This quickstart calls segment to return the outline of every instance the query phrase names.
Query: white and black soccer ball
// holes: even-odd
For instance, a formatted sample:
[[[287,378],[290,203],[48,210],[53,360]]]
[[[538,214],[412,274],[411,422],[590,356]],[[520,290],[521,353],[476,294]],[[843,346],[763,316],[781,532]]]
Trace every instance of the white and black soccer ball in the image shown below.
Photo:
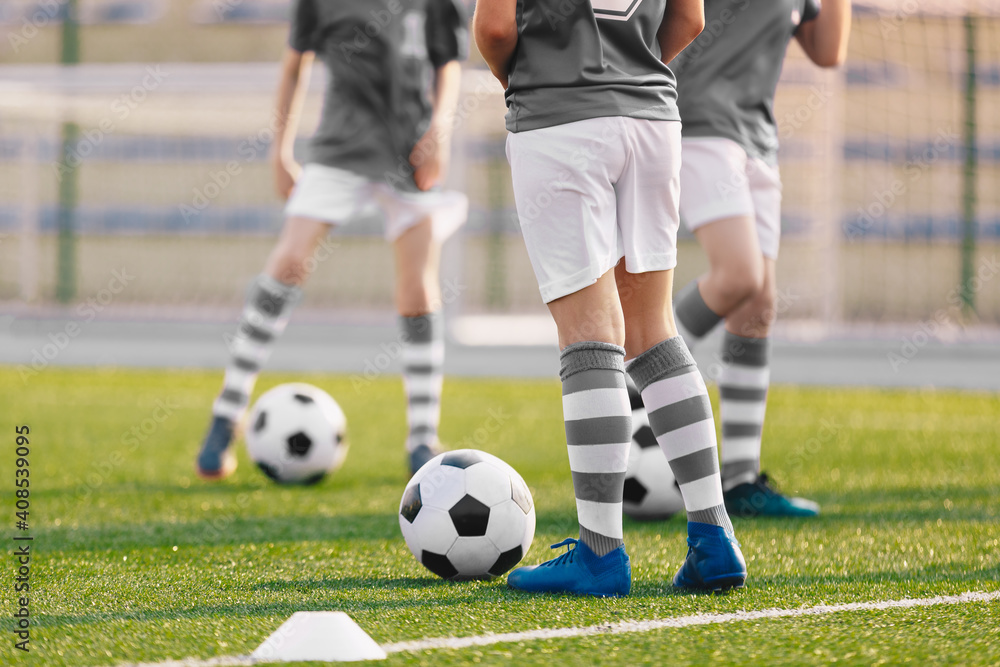
[[[440,454],[423,465],[407,484],[400,503],[399,524],[407,545],[419,562],[442,578],[451,580],[486,579],[502,575],[516,565],[528,551],[534,535],[535,513],[530,491],[520,475],[509,465],[497,457],[479,450],[463,449]]]
[[[346,419],[341,408],[331,396],[317,387],[303,383],[289,383],[272,388],[258,399],[251,412],[246,433],[247,453],[264,474],[278,483],[315,484],[343,463],[348,447],[345,439]]]
[[[647,415],[640,402],[637,407],[633,401],[633,434],[630,448],[623,495],[623,511],[629,517],[642,520],[664,520],[685,509],[678,485],[667,460],[662,452],[650,427]]]

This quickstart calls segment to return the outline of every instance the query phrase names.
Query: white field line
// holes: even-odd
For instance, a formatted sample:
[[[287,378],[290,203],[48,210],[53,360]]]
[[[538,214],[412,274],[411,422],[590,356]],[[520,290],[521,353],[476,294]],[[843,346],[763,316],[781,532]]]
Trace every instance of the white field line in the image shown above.
[[[875,611],[944,605],[967,604],[1000,600],[1000,591],[988,592],[969,592],[951,596],[825,605],[788,609],[777,608],[716,614],[704,614],[638,621],[627,621],[582,627],[554,628],[542,628],[528,631],[464,637],[443,637],[393,643],[381,645],[386,654],[444,649],[459,649],[496,644],[614,634],[625,634],[647,632],[664,629],[771,619],[827,615],[844,612]],[[203,660],[194,658],[154,663],[135,664],[129,667],[234,667],[264,663],[247,656],[234,656]]]

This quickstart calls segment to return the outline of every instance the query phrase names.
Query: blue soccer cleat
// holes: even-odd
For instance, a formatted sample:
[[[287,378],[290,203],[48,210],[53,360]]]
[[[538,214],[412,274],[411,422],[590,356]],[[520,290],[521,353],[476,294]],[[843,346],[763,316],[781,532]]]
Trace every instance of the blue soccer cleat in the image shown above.
[[[550,547],[554,549],[564,546],[570,546],[569,550],[561,556],[536,566],[528,566],[515,569],[508,575],[507,582],[510,587],[527,592],[558,593],[568,593],[601,597],[615,597],[628,595],[631,587],[630,561],[623,545],[600,558],[583,542],[571,537]]]
[[[688,541],[689,549],[685,561],[674,577],[673,584],[677,587],[721,592],[733,588],[743,588],[747,577],[747,570],[745,561],[735,536],[719,526],[688,521]]]
[[[438,442],[419,445],[412,450],[408,452],[409,467],[411,476],[415,474],[421,467],[436,456],[444,451]]]
[[[763,516],[778,517],[813,517],[819,514],[819,505],[813,501],[801,498],[788,497],[777,491],[766,473],[760,473],[754,482],[737,485],[724,493],[724,500],[727,512],[732,516],[746,518]]]
[[[226,478],[234,472],[237,466],[237,459],[231,446],[234,436],[235,423],[223,417],[213,416],[210,428],[201,447],[196,463],[196,469],[199,476],[208,480],[218,480]]]

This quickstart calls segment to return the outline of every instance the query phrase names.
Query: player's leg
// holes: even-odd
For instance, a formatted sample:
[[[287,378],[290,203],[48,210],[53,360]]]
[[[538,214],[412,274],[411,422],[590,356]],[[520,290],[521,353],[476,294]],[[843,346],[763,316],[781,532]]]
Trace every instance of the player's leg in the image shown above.
[[[675,585],[717,589],[743,585],[747,571],[723,502],[712,407],[702,377],[670,314],[673,268],[676,263],[677,197],[680,163],[680,124],[637,121],[631,123],[630,143],[634,160],[623,172],[616,187],[621,193],[630,192],[632,196],[620,198],[619,219],[625,258],[617,267],[617,280],[626,330],[625,342],[628,372],[638,387],[649,416],[649,423],[679,485],[688,515],[689,556],[675,577]],[[676,147],[672,153],[663,147]]]
[[[264,271],[253,280],[248,288],[245,305],[235,334],[230,345],[222,390],[213,403],[213,419],[197,459],[197,471],[205,479],[220,479],[232,473],[236,464],[231,444],[236,426],[245,412],[258,375],[286,326],[292,310],[301,297],[301,286],[307,278],[312,267],[311,257],[319,241],[329,231],[330,223],[299,217],[291,217],[286,220],[278,241],[266,262]]]
[[[444,332],[439,281],[440,243],[434,239],[432,218],[427,217],[402,232],[393,243],[396,270],[395,299],[400,318],[402,353],[401,358],[404,387],[407,400],[408,434],[405,444],[411,475],[441,450],[438,439],[438,429],[440,418],[440,402],[443,384]]]
[[[756,160],[751,162],[749,181],[755,204],[757,232],[765,271],[764,285],[742,304],[727,315],[722,352],[722,369],[718,378],[722,429],[722,475],[727,509],[732,514],[740,516],[815,516],[820,508],[812,501],[784,496],[773,488],[766,474],[760,472],[762,433],[770,375],[770,331],[777,314],[776,261],[779,246],[781,189],[780,176],[775,168]]]
[[[618,258],[615,192],[612,183],[626,158],[620,118],[599,118],[509,135],[508,146],[516,202],[526,245],[544,301],[548,304],[559,331],[563,413],[579,526],[579,541],[571,538],[555,546],[572,545],[572,550],[542,565],[517,568],[507,577],[510,587],[535,592],[568,592],[601,596],[627,594],[631,586],[630,563],[623,544],[622,495],[631,435],[631,413],[624,375],[624,326],[612,269]]]
[[[690,348],[709,333],[726,315],[758,290],[763,280],[763,266],[760,260],[754,206],[748,174],[748,156],[739,145],[726,138],[684,139],[682,151],[684,158],[681,173],[680,213],[708,256],[709,272],[681,289],[674,300],[677,328]]]

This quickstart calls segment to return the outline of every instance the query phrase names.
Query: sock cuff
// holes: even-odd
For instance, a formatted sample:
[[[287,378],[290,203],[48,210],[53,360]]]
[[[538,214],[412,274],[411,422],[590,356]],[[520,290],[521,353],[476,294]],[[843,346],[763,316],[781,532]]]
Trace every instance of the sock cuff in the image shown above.
[[[618,371],[624,374],[625,370],[624,361],[625,351],[623,347],[608,343],[593,341],[587,341],[568,345],[562,352],[560,356],[560,379],[564,381],[575,374],[585,371],[598,369]]]
[[[722,363],[756,367],[768,366],[770,351],[770,338],[748,338],[726,331],[724,336],[722,348]]]
[[[292,307],[300,301],[302,296],[302,290],[297,286],[283,283],[265,273],[260,273],[252,283],[250,298],[255,308],[261,312],[273,316],[278,316],[288,308]]]
[[[632,378],[641,393],[651,384],[695,365],[695,361],[683,340],[680,336],[675,336],[660,343],[639,355],[631,361],[628,367],[628,373]]]
[[[443,336],[443,315],[439,310],[422,315],[416,316],[400,316],[399,320],[405,342],[420,344],[421,343],[429,343]]]
[[[723,318],[708,307],[699,291],[697,281],[694,281],[680,291],[675,301],[675,313],[677,318],[690,333],[697,338],[705,337]]]

